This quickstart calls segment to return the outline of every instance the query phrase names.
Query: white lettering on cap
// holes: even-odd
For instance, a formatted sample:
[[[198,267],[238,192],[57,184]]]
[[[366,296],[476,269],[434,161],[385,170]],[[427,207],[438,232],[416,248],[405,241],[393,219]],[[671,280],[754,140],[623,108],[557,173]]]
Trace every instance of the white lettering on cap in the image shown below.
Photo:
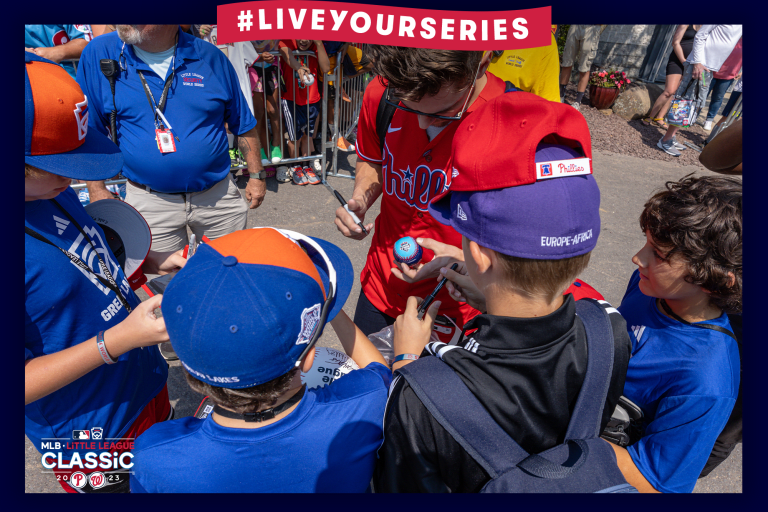
[[[541,247],[557,247],[575,245],[586,241],[592,238],[592,229],[588,230],[577,234],[572,237],[567,236],[563,237],[551,237],[541,236]]]
[[[82,140],[86,137],[87,133],[88,125],[88,103],[87,96],[84,96],[84,101],[76,104],[76,108],[74,112],[76,118],[78,130],[78,139]]]
[[[537,162],[536,165],[537,180],[569,176],[592,174],[591,163],[589,158],[572,159],[546,162]]]

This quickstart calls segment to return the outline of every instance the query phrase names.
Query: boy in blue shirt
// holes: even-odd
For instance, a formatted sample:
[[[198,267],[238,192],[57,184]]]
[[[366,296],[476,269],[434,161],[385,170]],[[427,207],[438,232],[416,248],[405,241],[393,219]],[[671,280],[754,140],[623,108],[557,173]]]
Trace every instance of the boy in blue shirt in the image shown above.
[[[98,180],[117,175],[123,164],[122,152],[105,136],[88,128],[88,99],[73,78],[53,62],[25,51],[25,419],[25,434],[42,455],[42,461],[68,493],[128,492],[127,473],[83,465],[86,449],[73,448],[74,432],[99,432],[93,439],[113,440],[132,439],[156,422],[165,420],[173,414],[166,387],[167,367],[155,345],[168,339],[163,320],[152,312],[161,305],[162,295],[142,303],[134,293],[103,230],[87,213],[70,185],[71,179]],[[185,262],[179,254],[150,253],[144,270],[148,273],[162,273]],[[122,453],[127,450],[120,448],[112,454]],[[110,473],[106,484],[103,472]],[[55,443],[60,449],[47,448]]]
[[[691,492],[734,406],[739,388],[740,366],[738,347],[726,313],[742,313],[742,186],[739,180],[720,177],[687,177],[678,182],[670,182],[647,202],[639,223],[646,236],[646,244],[631,260],[639,267],[632,276],[619,310],[626,320],[633,346],[623,394],[643,409],[643,437],[626,449],[615,447],[624,474],[633,473],[639,490],[667,492]]]
[[[191,388],[210,397],[215,406],[205,420],[189,417],[149,430],[136,440],[131,492],[364,492],[370,483],[375,461],[375,452],[382,442],[382,421],[391,375],[381,354],[341,310],[354,282],[352,265],[342,250],[326,241],[275,228],[259,228],[232,233],[202,246],[167,287],[164,302],[165,321],[174,347],[184,367]],[[317,342],[327,321],[331,321],[347,354],[361,367],[324,387],[306,390],[298,370],[311,370]],[[249,308],[230,308],[233,301]]]

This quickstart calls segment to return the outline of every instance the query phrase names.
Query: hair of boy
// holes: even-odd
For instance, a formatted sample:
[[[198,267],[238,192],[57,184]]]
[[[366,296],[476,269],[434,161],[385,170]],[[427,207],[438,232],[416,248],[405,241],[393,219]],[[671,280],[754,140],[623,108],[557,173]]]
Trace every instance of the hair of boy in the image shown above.
[[[293,368],[285,374],[265,383],[247,388],[224,388],[212,385],[198,380],[184,369],[184,373],[188,384],[193,391],[209,396],[215,404],[239,414],[250,413],[273,407],[279,398],[290,389],[291,382],[300,368]]]
[[[494,251],[499,258],[502,270],[506,279],[502,285],[506,288],[521,292],[531,298],[543,298],[547,303],[551,303],[556,297],[560,296],[587,267],[591,256],[591,251],[585,254],[564,259],[544,260],[521,258]]]
[[[435,96],[447,83],[452,85],[454,92],[462,92],[472,84],[484,51],[468,51],[442,50],[373,45],[370,49],[370,58],[373,62],[373,72],[388,80],[389,85],[397,96],[408,101],[419,101],[425,96]]]
[[[685,278],[686,282],[700,286],[710,293],[710,303],[728,313],[740,313],[742,309],[742,182],[733,178],[709,176],[703,177],[693,177],[689,175],[676,182],[670,181],[665,184],[666,188],[652,196],[646,204],[639,220],[641,229],[648,232],[660,249],[667,251],[666,259],[678,253],[686,263],[688,274]]]

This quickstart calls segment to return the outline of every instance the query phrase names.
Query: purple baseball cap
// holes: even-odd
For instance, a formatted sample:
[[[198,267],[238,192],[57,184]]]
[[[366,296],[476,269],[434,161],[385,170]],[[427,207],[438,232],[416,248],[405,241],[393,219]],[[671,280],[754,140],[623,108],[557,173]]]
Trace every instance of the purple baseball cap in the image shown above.
[[[433,217],[442,224],[451,226],[458,232],[478,244],[506,255],[529,259],[564,259],[586,254],[595,248],[600,231],[600,192],[592,174],[564,176],[549,179],[540,179],[531,184],[481,191],[454,191],[429,205],[429,210]],[[584,158],[579,151],[566,146],[542,143],[536,147],[535,162],[551,162]]]

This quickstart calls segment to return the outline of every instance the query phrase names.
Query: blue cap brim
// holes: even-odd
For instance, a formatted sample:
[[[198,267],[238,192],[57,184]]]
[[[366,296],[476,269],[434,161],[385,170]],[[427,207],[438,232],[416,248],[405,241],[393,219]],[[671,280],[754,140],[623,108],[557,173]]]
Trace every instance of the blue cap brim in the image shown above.
[[[48,172],[68,178],[92,181],[109,179],[115,176],[122,170],[124,159],[119,147],[112,142],[109,138],[90,127],[84,143],[70,152],[47,155],[25,156],[25,163]]]
[[[351,292],[354,281],[354,272],[353,267],[349,258],[344,251],[333,244],[324,240],[313,237],[309,237],[314,241],[319,244],[325,252],[335,269],[337,281],[337,288],[326,321],[331,322],[342,309]],[[323,259],[318,255],[309,254],[319,273],[327,293],[329,289],[329,279]]]

